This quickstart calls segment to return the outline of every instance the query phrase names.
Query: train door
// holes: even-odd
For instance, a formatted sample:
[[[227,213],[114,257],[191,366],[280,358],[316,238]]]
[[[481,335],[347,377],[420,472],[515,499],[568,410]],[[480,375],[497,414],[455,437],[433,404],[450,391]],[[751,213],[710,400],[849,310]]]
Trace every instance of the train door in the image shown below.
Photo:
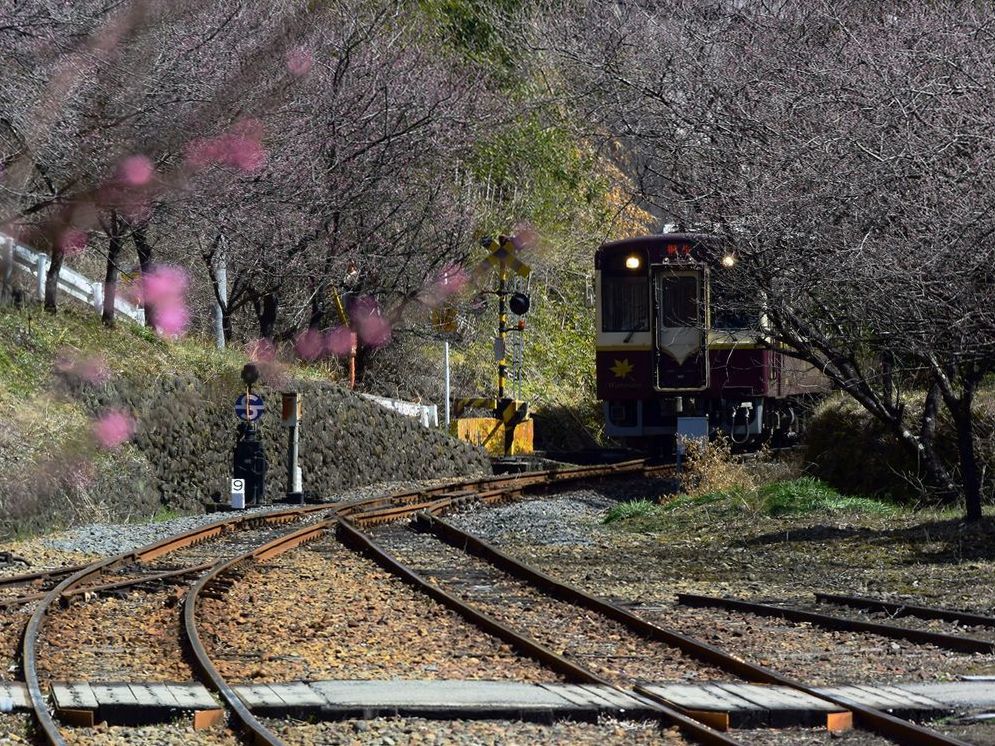
[[[662,266],[653,269],[655,388],[661,391],[683,391],[702,390],[708,388],[707,322],[707,268]]]

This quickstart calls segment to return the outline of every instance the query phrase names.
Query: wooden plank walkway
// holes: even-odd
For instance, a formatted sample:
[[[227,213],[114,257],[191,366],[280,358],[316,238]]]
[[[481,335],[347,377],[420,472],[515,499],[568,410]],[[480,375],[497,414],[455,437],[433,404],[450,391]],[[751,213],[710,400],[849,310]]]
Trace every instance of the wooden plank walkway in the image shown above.
[[[419,680],[297,682],[235,686],[235,690],[252,711],[263,716],[325,719],[368,718],[383,715],[421,716],[439,718],[518,719],[547,722],[562,718],[593,720],[604,714],[630,718],[651,716],[656,705],[641,696],[595,685],[557,684],[531,684],[505,681]],[[52,696],[57,710],[75,722],[100,722],[135,724],[167,721],[187,713],[217,712],[221,704],[199,683],[53,683]],[[712,682],[704,684],[653,684],[646,688],[679,708],[690,711],[727,715],[730,727],[825,726],[827,717],[841,712],[841,707],[786,687],[737,683]],[[816,690],[903,716],[930,718],[964,711],[977,712],[995,709],[995,688],[989,680],[936,683],[854,685]],[[0,703],[6,696],[14,709],[28,709],[23,683],[0,683]]]

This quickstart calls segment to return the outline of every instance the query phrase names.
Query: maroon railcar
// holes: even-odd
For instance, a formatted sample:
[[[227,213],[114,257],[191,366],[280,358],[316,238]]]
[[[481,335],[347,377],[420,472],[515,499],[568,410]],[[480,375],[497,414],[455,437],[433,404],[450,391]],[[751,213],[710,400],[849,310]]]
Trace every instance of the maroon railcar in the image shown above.
[[[723,432],[738,445],[755,445],[769,438],[782,442],[790,440],[797,431],[799,402],[827,388],[822,375],[788,355],[766,335],[761,303],[725,302],[736,271],[736,260],[716,237],[700,234],[672,233],[615,241],[600,246],[595,258],[597,309],[596,373],[598,398],[604,402],[606,435],[646,447],[672,447],[676,434],[698,437]]]

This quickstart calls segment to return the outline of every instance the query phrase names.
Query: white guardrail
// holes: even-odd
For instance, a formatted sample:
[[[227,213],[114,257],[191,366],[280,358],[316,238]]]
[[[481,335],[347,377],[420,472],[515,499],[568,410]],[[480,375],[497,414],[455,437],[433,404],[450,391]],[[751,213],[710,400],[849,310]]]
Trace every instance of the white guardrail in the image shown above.
[[[36,292],[39,300],[44,300],[46,276],[49,265],[48,256],[16,242],[13,238],[0,234],[0,254],[5,283],[9,284],[13,269],[17,269],[34,277],[36,281]],[[88,278],[69,268],[63,266],[60,271],[58,281],[59,290],[102,311],[104,293],[103,283]],[[402,415],[415,418],[425,427],[438,427],[439,422],[437,405],[425,405],[363,393],[364,397]],[[115,301],[116,314],[140,324],[145,324],[144,310],[116,296]]]
[[[9,283],[11,273],[15,268],[35,277],[38,300],[44,300],[46,276],[50,262],[47,255],[18,243],[11,237],[0,234],[0,254],[3,258],[4,283]],[[104,293],[103,282],[92,280],[69,268],[63,266],[60,270],[58,280],[58,289],[100,311],[103,307]],[[144,310],[119,297],[115,297],[115,313],[138,324],[145,324]]]
[[[438,427],[439,422],[437,405],[426,405],[382,397],[370,394],[362,393],[362,396],[400,414],[418,419],[423,427]]]

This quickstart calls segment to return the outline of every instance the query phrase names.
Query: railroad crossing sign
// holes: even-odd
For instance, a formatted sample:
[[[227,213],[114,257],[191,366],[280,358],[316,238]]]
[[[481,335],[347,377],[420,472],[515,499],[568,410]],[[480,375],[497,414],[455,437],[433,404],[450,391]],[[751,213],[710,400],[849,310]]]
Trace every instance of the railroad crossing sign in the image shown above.
[[[235,402],[235,413],[239,418],[248,422],[254,422],[258,420],[264,412],[264,400],[260,395],[248,393],[240,395]]]
[[[508,237],[502,236],[498,239],[492,238],[489,243],[485,246],[490,252],[474,270],[474,274],[481,275],[492,268],[499,270],[504,277],[505,268],[510,268],[522,277],[526,277],[531,271],[531,267],[517,258],[513,240]]]

